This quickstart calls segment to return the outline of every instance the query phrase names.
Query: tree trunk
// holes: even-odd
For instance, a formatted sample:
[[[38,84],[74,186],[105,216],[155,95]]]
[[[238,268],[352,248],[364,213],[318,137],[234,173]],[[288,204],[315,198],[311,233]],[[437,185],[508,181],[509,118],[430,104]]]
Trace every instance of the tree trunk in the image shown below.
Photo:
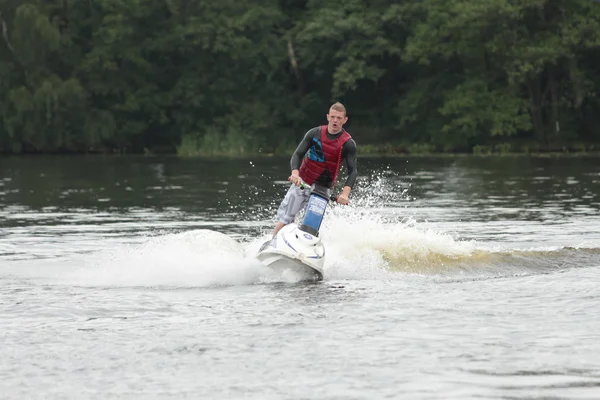
[[[288,38],[287,44],[288,46],[288,55],[292,69],[296,77],[296,79],[300,96],[303,96],[304,90],[300,72],[297,61],[295,56],[295,52],[291,38]]]
[[[560,128],[559,120],[559,116],[558,91],[556,79],[551,72],[549,75],[549,80],[551,107],[551,119],[550,124],[554,129],[554,136],[558,136]]]
[[[0,22],[2,29],[2,35],[8,49],[16,56],[15,50],[14,49],[9,39],[8,34],[8,30],[6,22],[2,17],[2,13],[0,10]]]
[[[63,30],[67,29],[69,24],[69,17],[68,0],[63,0],[62,17],[62,21],[60,29],[61,34]]]
[[[530,106],[534,132],[534,136],[540,145],[545,146],[546,144],[546,138],[543,120],[542,107],[542,99],[540,79],[538,76],[529,80],[527,85],[530,99]]]

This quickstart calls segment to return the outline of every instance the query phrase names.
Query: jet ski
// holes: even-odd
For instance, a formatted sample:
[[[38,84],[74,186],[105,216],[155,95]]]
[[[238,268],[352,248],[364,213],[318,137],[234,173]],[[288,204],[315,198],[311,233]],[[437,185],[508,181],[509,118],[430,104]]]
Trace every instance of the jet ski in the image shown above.
[[[310,280],[319,281],[323,279],[323,271],[325,256],[325,248],[319,236],[319,230],[329,201],[336,201],[335,196],[328,196],[327,188],[313,184],[305,210],[302,224],[291,223],[285,226],[271,239],[263,243],[255,257],[269,267],[282,273],[289,272],[300,276],[302,280]],[[308,185],[301,183],[301,189]]]

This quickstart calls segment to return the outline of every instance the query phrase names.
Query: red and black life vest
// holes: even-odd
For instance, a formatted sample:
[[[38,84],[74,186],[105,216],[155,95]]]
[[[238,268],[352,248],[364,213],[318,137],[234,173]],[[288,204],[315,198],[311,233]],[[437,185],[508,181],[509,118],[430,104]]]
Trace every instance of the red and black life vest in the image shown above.
[[[342,149],[344,145],[351,137],[349,133],[344,130],[333,139],[329,139],[327,135],[327,124],[321,127],[320,140],[313,138],[313,143],[306,155],[299,169],[299,175],[307,184],[312,185],[327,169],[334,185],[340,166]]]

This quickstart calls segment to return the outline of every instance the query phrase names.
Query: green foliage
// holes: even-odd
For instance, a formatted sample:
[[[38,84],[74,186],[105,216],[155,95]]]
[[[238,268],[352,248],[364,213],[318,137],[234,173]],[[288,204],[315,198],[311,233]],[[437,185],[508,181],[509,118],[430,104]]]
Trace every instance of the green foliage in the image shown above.
[[[177,149],[177,154],[184,157],[197,156],[241,156],[258,152],[259,147],[253,137],[246,134],[240,131],[231,130],[225,131],[213,129],[209,129],[203,136],[184,135],[181,145]]]
[[[83,142],[80,137],[82,133],[85,120],[85,112],[86,93],[77,80],[71,79],[63,81],[54,76],[42,81],[33,91],[24,86],[13,89],[8,92],[9,106],[9,115],[5,117],[5,126],[8,136],[14,141],[20,142],[21,147],[38,151],[52,151],[58,149],[78,148]]]
[[[509,143],[499,143],[492,145],[477,145],[473,147],[473,154],[478,155],[488,155],[495,154],[506,155],[511,153],[513,146]]]
[[[27,67],[34,67],[44,63],[48,54],[53,52],[59,49],[60,41],[60,34],[56,26],[52,24],[47,15],[39,8],[37,4],[30,4],[26,3],[21,5],[16,9],[13,24],[13,28],[11,37],[13,46],[15,50],[15,56]]]
[[[137,152],[175,152],[182,155],[238,155],[256,152],[289,152],[308,129],[322,123],[330,103],[341,100],[349,111],[348,129],[358,141],[362,152],[405,153],[456,151],[482,154],[562,147],[574,149],[585,148],[575,143],[597,143],[600,138],[600,3],[589,0],[370,0],[263,0],[227,0],[198,2],[187,0],[3,0],[0,6],[0,122],[0,152],[77,152],[100,151]]]
[[[514,135],[518,132],[531,129],[531,125],[526,102],[509,88],[490,90],[484,81],[471,79],[446,92],[443,97],[444,101],[443,105],[439,110],[440,115],[448,118],[441,131],[446,137],[441,142],[449,144],[463,143],[486,134],[492,136],[503,136]]]

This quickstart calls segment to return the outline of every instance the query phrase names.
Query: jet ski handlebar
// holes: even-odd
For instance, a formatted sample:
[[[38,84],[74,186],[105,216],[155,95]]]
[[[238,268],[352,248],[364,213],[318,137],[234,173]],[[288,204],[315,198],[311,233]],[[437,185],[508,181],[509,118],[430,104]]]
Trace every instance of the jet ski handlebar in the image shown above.
[[[327,196],[328,190],[326,187],[319,185],[315,185],[315,186],[311,188],[311,185],[309,185],[300,178],[300,188],[303,190],[307,188],[311,189],[311,193],[314,193],[326,199],[329,198],[329,200],[333,202],[337,202],[337,198],[338,197],[333,194],[332,193],[329,197]]]

